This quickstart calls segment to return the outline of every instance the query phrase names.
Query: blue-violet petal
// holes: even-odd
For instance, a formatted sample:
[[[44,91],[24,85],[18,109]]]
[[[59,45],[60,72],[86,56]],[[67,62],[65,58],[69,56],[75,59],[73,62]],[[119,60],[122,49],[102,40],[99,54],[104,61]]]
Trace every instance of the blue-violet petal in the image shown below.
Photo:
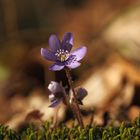
[[[56,63],[50,66],[49,69],[50,70],[55,71],[59,71],[63,69],[64,68],[64,64],[61,64],[56,62]]]
[[[76,56],[76,60],[79,61],[82,59],[83,59],[83,58],[85,55],[87,51],[87,49],[84,45],[83,47],[78,48],[71,52],[71,55],[75,55]]]
[[[62,101],[62,99],[57,99],[53,101],[49,106],[50,107],[55,107],[59,105]]]
[[[72,33],[69,32],[65,33],[62,41],[62,42],[61,46],[62,44],[61,48],[62,46],[62,49],[67,50],[70,52],[71,49],[73,44],[74,40]]]
[[[74,61],[66,65],[68,68],[73,69],[78,67],[82,64],[76,61]]]
[[[54,55],[55,54],[50,51],[44,48],[41,48],[41,55],[45,58],[51,61],[56,61],[57,59],[58,58]]]
[[[49,39],[49,45],[51,49],[52,52],[56,52],[57,50],[61,49],[61,45],[60,41],[56,35],[51,35]]]

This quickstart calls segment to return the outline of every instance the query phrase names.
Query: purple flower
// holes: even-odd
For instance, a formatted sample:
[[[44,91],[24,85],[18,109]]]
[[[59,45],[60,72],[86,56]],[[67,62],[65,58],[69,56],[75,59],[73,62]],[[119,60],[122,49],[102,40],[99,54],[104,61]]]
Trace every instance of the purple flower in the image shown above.
[[[52,80],[48,86],[48,88],[51,93],[49,96],[49,101],[50,99],[51,103],[49,106],[50,107],[55,107],[59,105],[64,99],[63,94],[64,90],[65,90],[62,85],[57,82],[53,81]]]
[[[86,89],[81,87],[77,87],[75,89],[76,95],[76,99],[78,102],[78,104],[84,105],[83,104],[82,100],[86,97],[88,93]],[[71,94],[70,101],[71,102],[72,102],[73,94],[71,92],[70,96]]]
[[[59,104],[63,102],[65,105],[66,103],[64,96],[65,89],[62,85],[55,81],[51,81],[49,85],[48,84],[48,88],[51,93],[49,96],[49,99],[51,103],[49,106],[50,107],[55,107],[59,105]],[[76,98],[78,102],[78,103],[82,105],[83,104],[82,101],[87,95],[88,94],[86,89],[85,89],[81,87],[77,87],[76,89],[75,87],[76,94]],[[73,94],[71,93],[70,103],[72,100],[73,96],[72,96]]]
[[[79,48],[74,50],[75,51],[70,52],[72,48],[73,42],[73,37],[72,33],[68,33],[70,32],[66,33],[65,33],[62,41],[59,40],[56,35],[51,35],[49,39],[49,42],[50,50],[43,48],[41,48],[41,55],[48,60],[56,62],[51,66],[50,65],[49,70],[56,71],[62,70],[65,67],[67,67],[71,69],[77,68],[81,63],[79,62],[85,55],[87,51],[87,48],[83,46]]]

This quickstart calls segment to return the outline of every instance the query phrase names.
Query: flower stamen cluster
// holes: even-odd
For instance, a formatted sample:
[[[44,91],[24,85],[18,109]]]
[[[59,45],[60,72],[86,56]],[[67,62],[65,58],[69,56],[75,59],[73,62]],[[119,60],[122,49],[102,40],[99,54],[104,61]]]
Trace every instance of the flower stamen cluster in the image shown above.
[[[62,62],[66,61],[69,57],[69,52],[68,51],[63,49],[60,49],[56,51],[55,56],[57,56],[58,60],[60,60]]]

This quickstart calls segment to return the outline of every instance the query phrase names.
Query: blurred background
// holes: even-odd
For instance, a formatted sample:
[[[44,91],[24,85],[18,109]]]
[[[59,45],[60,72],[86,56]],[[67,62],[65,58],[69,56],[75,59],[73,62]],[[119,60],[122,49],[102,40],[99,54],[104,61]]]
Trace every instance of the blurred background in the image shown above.
[[[84,100],[84,105],[82,107],[85,123],[89,120],[92,111],[94,110],[94,121],[98,124],[105,124],[105,114],[107,113],[110,119],[108,120],[116,120],[117,125],[121,120],[132,120],[139,115],[140,109],[140,92],[140,28],[140,0],[68,0],[4,0],[0,0],[0,122],[8,125],[12,128],[17,129],[21,124],[26,123],[28,117],[27,116],[30,112],[36,115],[44,121],[53,117],[54,110],[47,108],[49,104],[47,86],[51,80],[62,81],[65,86],[67,84],[64,72],[57,72],[55,73],[48,70],[48,67],[51,63],[42,58],[40,54],[40,47],[48,47],[48,39],[50,34],[55,33],[61,38],[65,32],[72,32],[74,36],[74,47],[79,47],[83,45],[87,46],[88,50],[87,54],[80,67],[72,71],[73,78],[75,86],[82,86],[86,88],[88,92],[88,96]],[[59,120],[64,122],[67,118],[63,104],[59,114]]]

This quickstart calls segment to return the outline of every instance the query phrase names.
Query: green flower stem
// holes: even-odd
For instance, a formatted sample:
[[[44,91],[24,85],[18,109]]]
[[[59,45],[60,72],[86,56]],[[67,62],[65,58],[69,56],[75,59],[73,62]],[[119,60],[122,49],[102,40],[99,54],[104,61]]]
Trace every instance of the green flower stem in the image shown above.
[[[78,103],[76,97],[76,93],[74,89],[73,84],[72,78],[70,74],[70,70],[67,68],[65,68],[66,75],[68,79],[69,85],[73,93],[73,97],[72,108],[74,107],[73,112],[74,110],[74,113],[76,116],[78,122],[81,128],[84,128],[83,120],[82,117]]]

